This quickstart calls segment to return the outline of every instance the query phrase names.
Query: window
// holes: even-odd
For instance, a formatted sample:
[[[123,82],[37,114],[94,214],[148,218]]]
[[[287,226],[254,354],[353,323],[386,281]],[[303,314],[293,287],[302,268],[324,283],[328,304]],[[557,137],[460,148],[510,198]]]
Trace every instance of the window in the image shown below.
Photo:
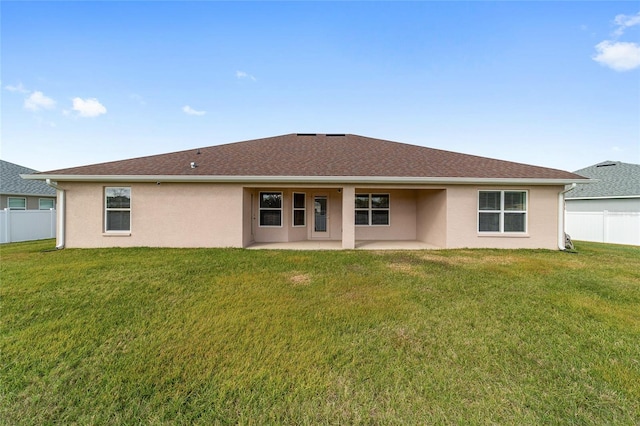
[[[110,232],[115,232],[130,231],[131,227],[131,222],[130,218],[131,212],[131,188],[127,187],[105,187],[105,231]]]
[[[11,210],[26,210],[26,198],[8,197],[8,208]]]
[[[55,204],[53,199],[41,199],[43,198],[39,199],[39,210],[48,210],[53,209],[55,208]]]
[[[370,225],[374,226],[379,225],[389,225],[390,223],[389,217],[390,211],[390,198],[389,194],[355,194],[355,225]]]
[[[293,225],[294,227],[298,226],[302,227],[306,226],[306,193],[293,193]]]
[[[260,192],[259,211],[260,216],[259,222],[260,226],[268,227],[272,226],[278,227],[282,226],[282,192]]]
[[[478,232],[512,233],[517,232],[526,233],[527,191],[479,191]]]

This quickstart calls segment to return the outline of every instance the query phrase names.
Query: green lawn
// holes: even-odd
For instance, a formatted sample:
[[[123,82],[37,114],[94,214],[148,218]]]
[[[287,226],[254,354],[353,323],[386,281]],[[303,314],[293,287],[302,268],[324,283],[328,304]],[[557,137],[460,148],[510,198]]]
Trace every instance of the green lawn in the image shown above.
[[[346,251],[253,251],[238,249],[71,249],[43,252],[54,247],[53,241],[1,245],[0,422],[7,424],[418,424],[640,424],[640,248],[577,242],[577,254],[539,250],[461,250],[389,252]]]

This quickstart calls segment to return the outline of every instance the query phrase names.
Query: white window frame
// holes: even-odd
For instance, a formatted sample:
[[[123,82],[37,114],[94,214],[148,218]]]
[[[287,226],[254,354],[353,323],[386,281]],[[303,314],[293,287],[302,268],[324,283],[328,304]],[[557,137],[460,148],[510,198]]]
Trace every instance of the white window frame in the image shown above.
[[[130,234],[132,226],[132,188],[127,186],[110,186],[104,188],[104,232],[112,234]],[[107,191],[111,189],[127,189],[129,192],[129,208],[119,207],[108,207]],[[108,229],[108,213],[111,212],[129,212],[129,230],[112,230]]]
[[[7,200],[7,208],[10,210],[26,210],[27,208],[27,199],[24,197],[8,197]],[[11,201],[14,200],[22,200],[24,207],[11,207]]]
[[[307,216],[306,211],[306,204],[307,200],[306,197],[306,193],[302,192],[293,192],[292,197],[292,219],[291,219],[293,227],[306,227],[306,220]],[[295,222],[296,211],[303,211],[303,224],[299,225],[296,225]],[[295,207],[295,201],[296,195],[303,195],[304,199],[303,207]]]
[[[477,202],[477,232],[481,235],[495,234],[518,235],[526,235],[528,231],[528,221],[529,191],[522,189],[484,189],[478,191]],[[480,209],[480,193],[487,192],[500,193],[500,209],[494,210]],[[524,230],[520,231],[504,231],[505,214],[524,214]],[[525,197],[523,210],[505,210],[505,193],[512,193],[524,193]],[[481,213],[485,213],[499,214],[499,228],[496,232],[495,230],[487,231],[480,230],[480,217]]]
[[[258,206],[259,212],[258,219],[259,227],[272,228],[281,228],[283,225],[283,206],[284,200],[282,191],[260,191],[258,199]],[[280,221],[279,225],[262,225],[262,211],[280,211]],[[280,208],[266,207],[262,207],[262,198],[263,194],[279,194],[280,198]]]
[[[47,198],[39,198],[38,202],[39,206],[39,210],[48,210],[55,209],[55,199]],[[42,206],[42,202],[44,201],[50,202],[52,203],[52,207],[48,207],[44,208]]]
[[[391,226],[391,200],[390,193],[384,193],[376,192],[374,193],[356,193],[355,196],[356,198],[366,196],[368,197],[368,207],[364,208],[356,207],[354,202],[354,220],[355,226]],[[388,223],[384,224],[372,224],[373,216],[373,211],[387,211]],[[372,200],[374,196],[386,196],[388,200],[388,207],[372,207]],[[359,224],[355,223],[356,219],[356,215],[358,211],[366,211],[368,215],[368,224]]]

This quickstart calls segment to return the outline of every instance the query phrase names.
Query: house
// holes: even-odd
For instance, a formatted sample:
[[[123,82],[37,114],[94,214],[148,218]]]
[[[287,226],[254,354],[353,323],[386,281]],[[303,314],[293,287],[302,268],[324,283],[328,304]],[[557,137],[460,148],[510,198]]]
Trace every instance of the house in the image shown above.
[[[448,248],[475,247],[564,249],[564,185],[587,180],[569,172],[411,145],[349,134],[290,134],[279,136],[158,155],[26,175],[26,179],[46,180],[58,188],[59,210],[58,246],[77,247],[147,246],[164,247],[245,247],[283,243],[347,249],[385,247],[410,248]]]
[[[605,161],[579,170],[574,173],[590,178],[595,182],[587,185],[577,184],[576,188],[566,194],[566,215],[567,231],[573,239],[610,243],[640,245],[640,164],[633,164],[616,161]]]
[[[37,172],[35,170],[5,161],[0,159],[0,209],[21,210],[47,210],[55,208],[56,195],[56,191],[44,182],[25,180],[20,177],[21,174],[32,174]]]
[[[56,190],[52,188],[43,182],[25,180],[20,177],[21,174],[34,174],[35,170],[5,161],[0,160],[0,243],[23,241],[51,238],[56,237],[56,227],[55,212],[51,211],[56,207]]]

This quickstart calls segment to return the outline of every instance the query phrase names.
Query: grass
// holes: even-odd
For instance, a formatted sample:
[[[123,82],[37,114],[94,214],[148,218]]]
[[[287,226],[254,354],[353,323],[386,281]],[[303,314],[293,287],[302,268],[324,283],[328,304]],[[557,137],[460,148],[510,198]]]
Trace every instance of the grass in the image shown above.
[[[524,250],[463,250],[391,252],[342,251],[250,251],[238,249],[71,249],[43,252],[54,247],[53,240],[1,245],[0,422],[4,424],[165,424],[640,424],[640,248],[577,242],[578,254]]]

